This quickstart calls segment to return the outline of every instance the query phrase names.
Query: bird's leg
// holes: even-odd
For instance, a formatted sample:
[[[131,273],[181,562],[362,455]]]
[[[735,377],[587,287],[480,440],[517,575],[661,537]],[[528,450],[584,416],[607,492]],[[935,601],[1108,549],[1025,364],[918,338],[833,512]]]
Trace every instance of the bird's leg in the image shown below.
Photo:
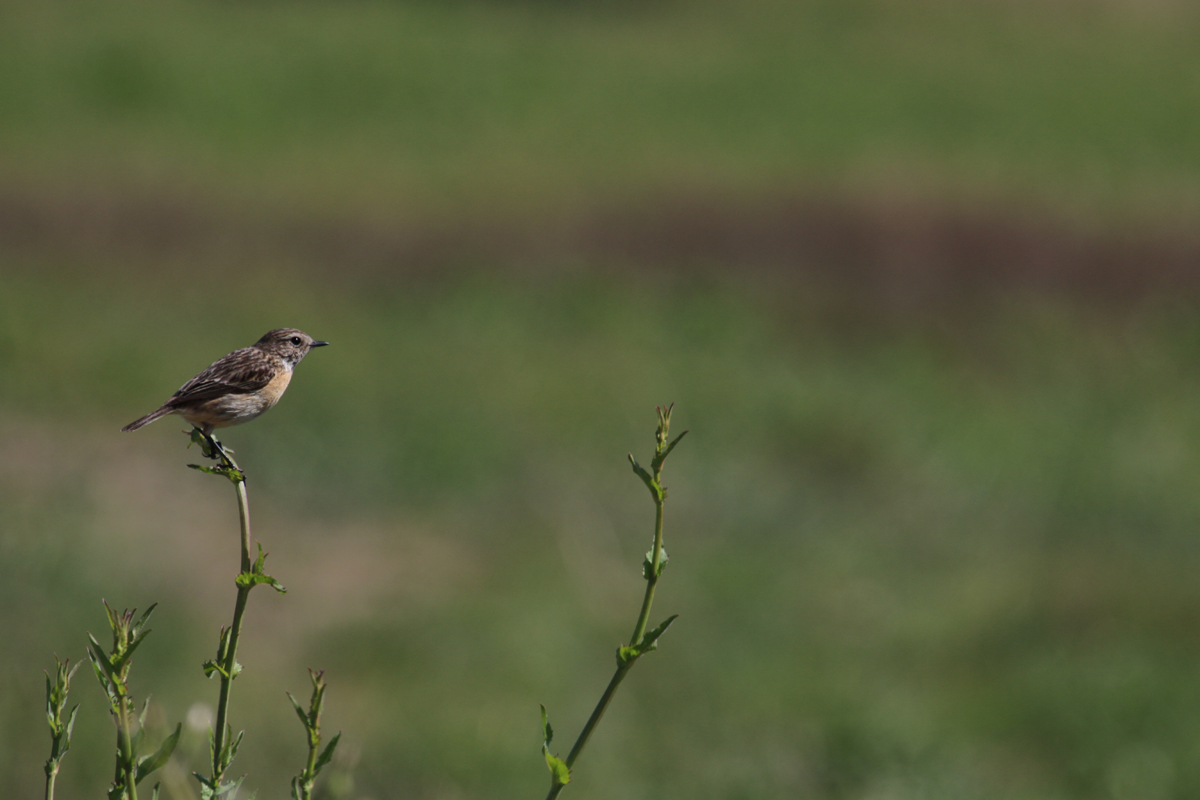
[[[227,454],[232,453],[232,449],[227,450],[211,433],[202,433],[209,447],[212,455],[208,456],[216,460],[220,460],[224,462],[226,466],[232,466],[232,463]]]
[[[191,442],[198,445],[203,455],[207,458],[220,462],[217,466],[207,467],[189,463],[189,467],[211,474],[217,474],[225,476],[235,483],[244,483],[245,475],[229,455],[233,450],[224,447],[216,438],[211,435],[211,428],[203,429],[194,426],[190,434]]]
[[[192,441],[200,446],[203,455],[210,459],[225,462],[227,466],[233,465],[227,454],[234,450],[225,448],[211,433],[211,428],[202,429],[194,426],[191,435]]]
[[[216,460],[218,457],[212,439],[199,427],[193,426],[189,436],[191,441],[189,448],[193,443],[200,447],[202,455],[208,458]]]

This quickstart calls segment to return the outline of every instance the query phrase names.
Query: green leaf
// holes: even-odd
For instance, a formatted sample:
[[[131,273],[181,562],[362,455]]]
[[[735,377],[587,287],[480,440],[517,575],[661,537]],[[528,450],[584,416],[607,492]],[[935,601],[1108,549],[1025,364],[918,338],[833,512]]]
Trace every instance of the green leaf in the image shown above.
[[[258,555],[249,572],[242,573],[237,576],[236,583],[239,588],[250,588],[263,583],[270,585],[277,591],[282,594],[286,593],[286,588],[274,578],[266,574],[263,570],[266,555],[263,551],[261,543],[257,543],[258,549]]]
[[[232,736],[232,729],[229,725],[225,744],[221,757],[221,761],[222,773],[230,765],[235,758],[243,738],[245,731],[239,731],[236,737]]]
[[[177,724],[175,731],[167,738],[153,755],[141,758],[137,763],[135,783],[139,783],[147,776],[166,764],[177,745],[181,734],[181,724]]]
[[[148,695],[144,702],[143,709],[138,716],[138,722],[140,727],[144,727],[145,721],[152,695]]]
[[[157,602],[151,605],[143,614],[132,627],[131,631],[136,634],[144,625],[147,622],[157,606]]]
[[[54,690],[48,672],[46,674],[46,707],[48,722],[52,732],[57,733],[57,721],[56,705],[54,701]]]
[[[677,444],[686,436],[689,431],[685,430],[660,452],[655,457],[652,462],[652,467],[656,473],[660,472],[663,463],[667,457]]]
[[[641,479],[647,487],[656,503],[661,502],[661,491],[654,479],[636,460],[631,452],[628,457],[634,471]]]
[[[110,626],[111,630],[115,633],[118,631],[121,625],[120,620],[115,610],[107,604],[106,600],[102,599],[102,604],[104,605]]]
[[[548,715],[544,704],[540,704],[544,745],[547,746],[552,742],[554,733],[553,729],[548,720]]]
[[[643,565],[643,576],[645,580],[650,580],[653,570],[653,561],[652,563],[653,548],[645,554]],[[669,558],[664,548],[660,547],[660,560],[656,576],[660,576],[665,570],[667,562]]]
[[[311,728],[311,723],[306,713],[301,705],[291,693],[285,691],[285,693],[291,702],[300,720],[307,730]]]
[[[235,797],[245,778],[244,774],[236,782],[230,781],[222,784],[217,791],[215,797],[220,797],[228,794],[231,797]]]
[[[274,578],[268,575],[260,573],[240,573],[236,579],[236,583],[239,588],[249,588],[261,584],[268,584],[278,592],[282,594],[286,594],[287,590],[281,583]]]
[[[69,748],[71,738],[79,705],[76,705],[70,713],[65,730],[65,735],[62,747],[60,752],[65,753]]]
[[[623,666],[635,660],[641,653],[636,647],[623,645],[618,648],[616,656],[618,667]]]
[[[230,627],[222,626],[219,636],[219,640],[218,651],[216,659],[219,662],[223,662],[226,656],[231,629]]]
[[[216,467],[192,464],[188,464],[187,466],[205,473],[225,477],[235,484],[245,481],[245,474],[238,469],[226,466],[218,466]]]
[[[231,628],[222,626],[219,636],[218,652],[215,659],[206,661],[202,665],[206,677],[210,677],[215,672],[219,673],[224,679],[231,679],[231,675],[226,671],[224,665],[227,655]]]
[[[159,794],[161,783],[156,783],[154,787],[152,792],[152,796],[151,800],[159,800]]]
[[[212,800],[213,796],[213,789],[212,782],[206,777],[196,772],[192,772],[193,775],[201,785],[200,796],[202,800]]]
[[[89,633],[91,645],[87,650],[87,654],[99,681],[113,702],[117,702],[117,696],[115,692],[116,682],[111,663],[94,637]]]
[[[206,677],[210,677],[214,672],[219,673],[222,677],[227,678],[229,677],[222,667],[214,660],[206,660],[202,665]]]
[[[314,767],[313,777],[315,778],[325,766],[329,763],[333,756],[334,751],[340,739],[341,732],[339,731],[331,740],[319,756]]]
[[[546,761],[552,777],[552,785],[557,786],[566,785],[570,780],[570,770],[564,761],[558,757],[550,753],[549,750],[544,748],[544,753]]]
[[[145,728],[139,726],[137,731],[131,735],[130,750],[134,764],[136,763],[140,748],[145,736]]]
[[[637,646],[640,655],[641,654],[657,648],[657,641],[673,623],[678,618],[677,614],[671,616],[658,626],[651,631],[645,634],[642,640]]]

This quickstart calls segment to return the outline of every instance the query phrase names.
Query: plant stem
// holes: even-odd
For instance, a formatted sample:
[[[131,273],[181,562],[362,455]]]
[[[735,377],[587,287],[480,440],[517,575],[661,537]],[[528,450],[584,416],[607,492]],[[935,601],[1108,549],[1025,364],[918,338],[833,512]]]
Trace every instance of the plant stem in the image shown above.
[[[586,745],[594,729],[601,720],[617,689],[634,662],[630,661],[619,665],[603,694],[565,760],[566,765],[571,768]],[[659,567],[661,552],[663,525],[663,503],[659,500],[657,507],[652,568],[638,620],[630,641],[632,645],[640,641],[645,632],[653,600]],[[564,785],[553,785],[546,800],[554,800]]]
[[[663,530],[664,504],[662,499],[656,499],[656,518],[654,542],[652,553],[652,568],[647,579],[647,585],[639,617],[630,641],[630,645],[635,645],[642,640],[647,625],[660,570]]]
[[[657,639],[674,618],[669,619],[647,637],[646,632],[657,583],[663,567],[663,527],[666,492],[661,483],[661,474],[664,461],[677,442],[688,432],[682,434],[673,442],[668,442],[671,406],[656,409],[659,414],[656,453],[651,466],[652,472],[647,472],[630,456],[631,463],[650,491],[656,507],[656,516],[653,547],[644,576],[647,583],[641,607],[629,645],[618,650],[617,669],[564,762],[569,773],[605,712],[621,683],[632,666],[641,655],[656,646]],[[565,784],[553,778],[546,800],[555,800]]]
[[[304,772],[304,779],[301,784],[301,796],[302,800],[311,800],[312,791],[315,780],[312,776],[314,774],[317,755],[317,748],[314,746],[309,748],[309,753],[306,768]]]
[[[598,724],[611,701],[617,689],[634,662],[626,662],[617,669],[567,757],[565,761],[569,770],[584,748],[594,729]],[[555,800],[565,784],[553,783],[546,800]]]
[[[119,715],[118,744],[121,765],[120,769],[123,776],[126,797],[130,800],[137,800],[136,785],[134,766],[134,756],[132,750],[131,727],[126,698],[122,695]]]
[[[311,800],[313,788],[316,776],[316,763],[318,755],[319,739],[314,737],[310,731],[308,756],[306,766],[299,779],[298,784],[300,800]],[[314,723],[319,726],[319,721]]]
[[[215,725],[213,755],[213,785],[219,785],[226,767],[221,761],[228,731],[228,712],[238,644],[248,598],[252,585],[244,586],[239,585],[232,622],[222,664],[221,684]],[[237,465],[224,450],[218,447],[217,451],[227,467],[237,471],[238,478],[231,479],[235,486],[238,501],[241,532],[241,573],[251,572],[251,533],[245,481]]]

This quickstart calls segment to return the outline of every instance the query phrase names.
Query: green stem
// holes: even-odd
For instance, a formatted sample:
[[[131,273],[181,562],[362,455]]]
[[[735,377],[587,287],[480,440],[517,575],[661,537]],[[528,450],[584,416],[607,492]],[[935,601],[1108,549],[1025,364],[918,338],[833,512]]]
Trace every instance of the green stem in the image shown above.
[[[631,646],[636,645],[643,638],[647,626],[659,573],[662,549],[664,506],[662,498],[656,500],[656,517],[652,564],[639,616],[630,641]],[[615,694],[617,689],[634,663],[636,659],[620,663],[603,694],[565,760],[568,770],[572,767],[586,745],[593,731],[600,721]],[[552,784],[546,800],[555,800],[565,784]],[[655,484],[660,485],[660,474],[655,473]]]
[[[126,705],[127,701],[122,691],[120,702],[118,741],[121,765],[120,770],[123,774],[126,797],[130,800],[137,800],[136,784],[134,768],[134,757],[132,752],[131,727],[129,717],[129,710]]]
[[[52,743],[51,756],[47,763],[45,768],[46,776],[45,800],[53,800],[54,795],[56,778],[59,770],[59,765],[63,754],[61,749],[62,733],[57,734],[52,734]]]
[[[661,564],[664,506],[662,499],[656,501],[656,518],[654,542],[652,554],[652,568],[647,579],[647,586],[638,620],[629,643],[632,647],[640,642],[647,626]],[[660,476],[655,474],[655,481],[659,486]]]
[[[576,741],[565,761],[569,770],[582,751],[593,731],[600,721],[620,684],[634,662],[627,662],[617,668],[615,673]],[[553,784],[547,796],[547,800],[555,799],[565,784]]]
[[[212,781],[215,787],[223,778],[226,765],[221,763],[227,735],[229,704],[237,650],[248,598],[252,586],[239,586],[235,605],[235,609],[221,669],[223,670],[214,732],[213,765]],[[248,507],[248,500],[244,479],[233,480],[238,500],[241,531],[241,573],[249,573],[252,567],[251,556],[251,534]],[[225,465],[241,473],[238,467],[225,451],[217,450]]]
[[[308,757],[306,767],[301,776],[299,788],[301,800],[311,800],[312,792],[315,781],[315,769],[318,753],[319,741],[314,743],[310,736],[310,744]]]
[[[616,671],[565,760],[561,762],[549,752],[548,747],[552,735],[542,708],[547,763],[550,767],[552,778],[547,800],[555,800],[570,777],[570,771],[611,702],[619,686],[634,663],[646,652],[655,648],[658,638],[676,617],[671,617],[652,632],[648,642],[646,632],[658,579],[664,566],[663,533],[665,491],[661,481],[662,467],[667,457],[687,431],[670,441],[669,428],[672,405],[656,407],[659,423],[656,433],[656,448],[650,471],[645,470],[630,453],[629,460],[635,473],[642,481],[650,492],[656,507],[654,540],[648,563],[643,564],[644,576],[647,584],[640,610],[629,644],[618,648]],[[563,764],[568,769],[565,781],[561,773]]]
[[[320,742],[320,735],[319,730],[321,709],[318,701],[314,701],[312,722],[308,730],[309,738],[309,751],[306,766],[300,777],[299,786],[301,800],[311,800],[312,792],[316,776],[316,764]]]

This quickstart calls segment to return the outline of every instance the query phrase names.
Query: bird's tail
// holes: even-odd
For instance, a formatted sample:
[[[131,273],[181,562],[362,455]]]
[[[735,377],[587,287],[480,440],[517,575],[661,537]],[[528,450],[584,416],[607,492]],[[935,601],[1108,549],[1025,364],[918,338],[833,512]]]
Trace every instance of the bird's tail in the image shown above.
[[[122,428],[122,432],[130,432],[135,431],[156,420],[172,412],[173,409],[164,406],[133,422]]]

